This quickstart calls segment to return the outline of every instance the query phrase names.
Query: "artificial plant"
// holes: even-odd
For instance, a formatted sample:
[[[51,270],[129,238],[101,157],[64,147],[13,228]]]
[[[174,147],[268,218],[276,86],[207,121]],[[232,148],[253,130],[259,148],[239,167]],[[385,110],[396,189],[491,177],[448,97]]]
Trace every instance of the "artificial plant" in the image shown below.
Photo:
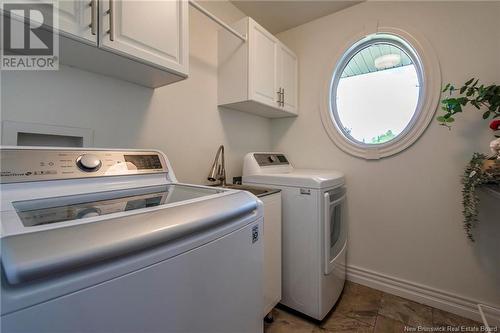
[[[455,121],[454,115],[463,112],[464,107],[469,104],[482,112],[482,119],[493,119],[490,124],[490,128],[497,133],[493,135],[498,139],[491,141],[490,146],[493,156],[489,157],[484,154],[475,153],[464,172],[462,179],[463,188],[462,192],[463,204],[464,228],[469,239],[474,242],[472,230],[478,221],[479,198],[476,192],[476,187],[486,184],[500,184],[500,135],[498,135],[500,130],[500,119],[495,119],[500,117],[500,86],[495,84],[487,86],[480,84],[478,79],[472,78],[459,88],[455,88],[450,82],[444,87],[443,92],[449,94],[441,102],[441,108],[444,113],[438,116],[437,120],[444,126],[451,128],[450,124]]]
[[[478,79],[472,78],[459,88],[455,88],[452,84],[448,83],[443,89],[443,93],[448,93],[449,95],[441,101],[443,114],[437,117],[437,120],[446,126],[455,121],[454,115],[463,112],[463,108],[469,104],[473,106],[478,110],[482,110],[483,114],[482,115],[483,119],[496,118],[500,118],[500,86],[495,84],[487,86],[480,84]]]

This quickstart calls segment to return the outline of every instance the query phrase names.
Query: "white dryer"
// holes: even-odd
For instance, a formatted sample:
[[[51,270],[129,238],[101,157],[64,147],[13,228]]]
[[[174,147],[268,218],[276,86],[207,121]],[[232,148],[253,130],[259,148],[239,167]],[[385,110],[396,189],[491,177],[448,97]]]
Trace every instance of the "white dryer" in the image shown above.
[[[346,193],[344,177],[342,173],[336,171],[322,170],[295,169],[283,153],[262,153],[256,152],[245,155],[243,173],[243,183],[281,189],[282,193],[282,256],[282,304],[318,320],[322,320],[335,304],[343,288],[345,280],[346,247],[347,243],[347,226],[345,220],[345,205]]]
[[[262,332],[262,202],[248,192],[178,183],[166,155],[158,151],[95,149],[3,147],[0,151],[1,231],[1,331],[5,333],[20,332],[131,332],[204,332],[221,333],[246,332]]]

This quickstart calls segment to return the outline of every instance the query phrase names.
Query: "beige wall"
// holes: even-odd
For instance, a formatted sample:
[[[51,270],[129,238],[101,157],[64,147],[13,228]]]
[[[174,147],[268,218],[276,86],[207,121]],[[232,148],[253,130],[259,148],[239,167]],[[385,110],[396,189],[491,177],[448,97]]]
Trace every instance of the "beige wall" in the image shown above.
[[[298,167],[337,169],[345,172],[348,189],[348,208],[349,230],[348,264],[354,266],[436,289],[469,299],[500,305],[500,265],[488,265],[481,262],[500,262],[500,252],[479,256],[477,246],[468,242],[462,229],[460,176],[464,166],[474,151],[488,151],[488,143],[492,136],[480,115],[472,110],[469,114],[459,116],[451,132],[433,122],[425,133],[412,147],[395,156],[378,161],[368,161],[350,156],[337,148],[327,135],[320,120],[320,94],[338,48],[362,30],[365,23],[379,20],[379,26],[391,26],[415,30],[424,35],[433,46],[441,63],[443,81],[461,83],[476,75],[485,83],[500,82],[500,3],[458,2],[433,3],[403,2],[371,2],[355,6],[335,14],[321,18],[277,35],[281,40],[297,53],[299,60],[299,118],[271,121],[273,149],[287,152]]]
[[[270,145],[270,120],[244,113],[217,108],[217,32],[218,26],[191,7],[190,12],[190,75],[187,80],[154,90],[107,77],[64,66],[57,72],[3,72],[1,82],[1,120],[8,120],[90,128],[94,129],[95,137],[93,144],[97,147],[158,148],[168,154],[178,178],[184,182],[204,183],[219,143],[226,145],[227,168],[229,177],[241,175],[242,159],[245,153],[254,150],[268,150]],[[226,21],[232,23],[245,15],[227,1],[209,2],[202,3],[208,9]]]

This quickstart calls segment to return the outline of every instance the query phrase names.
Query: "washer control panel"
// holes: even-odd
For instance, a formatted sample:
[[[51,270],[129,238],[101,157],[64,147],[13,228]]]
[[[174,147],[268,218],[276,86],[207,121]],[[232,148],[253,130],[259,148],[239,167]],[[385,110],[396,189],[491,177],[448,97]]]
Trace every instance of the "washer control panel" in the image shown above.
[[[146,173],[168,173],[167,163],[161,153],[153,151],[108,151],[76,150],[12,149],[0,150],[0,167],[1,171],[0,182],[5,183],[63,179],[141,174]]]
[[[256,153],[255,152],[254,157],[257,162],[259,166],[283,165],[289,165],[289,162],[285,156],[286,155],[280,154],[260,153]]]

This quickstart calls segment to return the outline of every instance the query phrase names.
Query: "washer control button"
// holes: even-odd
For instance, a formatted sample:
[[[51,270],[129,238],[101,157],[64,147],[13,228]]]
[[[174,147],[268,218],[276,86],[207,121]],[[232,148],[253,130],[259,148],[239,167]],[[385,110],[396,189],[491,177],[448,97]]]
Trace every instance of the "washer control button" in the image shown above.
[[[92,172],[96,171],[101,167],[102,163],[98,156],[97,156],[93,154],[84,154],[80,156],[79,156],[76,161],[78,167],[83,171],[88,172]]]

